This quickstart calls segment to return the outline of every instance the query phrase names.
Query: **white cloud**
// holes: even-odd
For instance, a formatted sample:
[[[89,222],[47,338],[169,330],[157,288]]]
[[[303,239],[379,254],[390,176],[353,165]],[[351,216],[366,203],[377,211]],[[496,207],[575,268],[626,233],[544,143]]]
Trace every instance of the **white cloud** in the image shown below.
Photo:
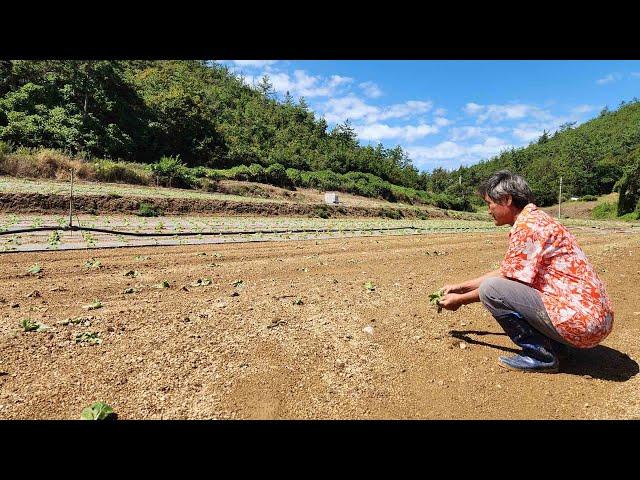
[[[455,141],[465,140],[467,139],[479,137],[487,137],[497,133],[503,133],[509,130],[507,127],[490,127],[468,126],[463,126],[461,127],[455,127],[451,129],[451,136],[450,140]]]
[[[284,72],[266,72],[273,87],[277,92],[282,93],[289,91],[291,95],[295,96],[314,97],[331,96],[337,94],[342,86],[352,82],[353,78],[336,75],[332,75],[329,79],[318,76],[309,75],[306,71],[300,70],[295,70],[292,75]],[[262,77],[262,75],[247,76],[247,78],[251,77],[254,81],[259,81]]]
[[[353,82],[353,78],[349,77],[345,77],[337,75],[332,75],[328,83],[329,88],[330,87],[336,87],[340,85],[351,83]]]
[[[539,138],[543,134],[544,129],[521,127],[517,127],[513,129],[513,135],[517,138],[521,140],[526,142],[530,142]]]
[[[381,107],[370,105],[365,102],[361,99],[352,94],[345,97],[337,98],[332,98],[318,107],[323,111],[327,122],[342,123],[345,119],[356,120],[360,120],[368,124],[372,124],[378,122],[391,119],[410,118],[416,115],[429,111],[432,107],[432,102],[419,101],[411,100],[401,104],[397,104]]]
[[[616,81],[620,80],[621,76],[617,73],[611,73],[602,78],[598,79],[595,84],[602,85]]]
[[[436,117],[434,121],[434,122],[436,125],[441,127],[450,125],[453,122],[448,119],[443,117]]]
[[[640,78],[640,72],[631,72],[631,77],[638,78]]]
[[[402,139],[411,142],[427,135],[437,133],[439,128],[425,124],[420,124],[416,126],[404,126],[392,127],[385,124],[372,124],[370,125],[362,125],[354,127],[359,138],[365,140],[379,140],[393,138]]]
[[[258,68],[263,68],[274,64],[278,62],[278,60],[232,60],[233,63],[239,67]]]
[[[447,111],[447,110],[443,108],[439,108],[434,111],[434,115],[441,116],[442,116],[446,115]]]
[[[371,81],[367,81],[359,84],[365,95],[370,98],[377,98],[382,96],[383,92],[378,86],[378,85]]]
[[[584,104],[583,105],[579,105],[571,109],[571,113],[576,114],[581,114],[589,112],[597,109],[597,107],[592,105]]]
[[[450,141],[442,142],[432,147],[428,147],[418,146],[405,148],[409,156],[418,167],[435,166],[441,166],[449,168],[454,168],[463,164],[468,164],[492,157],[498,154],[504,150],[514,146],[497,137],[487,137],[483,143],[478,143],[470,145],[464,145]]]
[[[355,120],[359,120],[369,116],[374,116],[379,112],[378,108],[367,104],[355,96],[351,95],[346,97],[331,99],[322,105],[324,111],[324,115],[327,121],[331,123],[342,123],[345,119]]]
[[[465,113],[469,114],[470,115],[475,115],[481,111],[485,108],[481,105],[471,102],[472,103],[467,103],[464,108]]]
[[[527,117],[532,117],[541,120],[547,120],[553,118],[550,113],[533,105],[521,104],[508,104],[502,105],[496,104],[482,105],[474,103],[467,103],[463,110],[468,114],[473,116],[477,116],[477,123],[482,123],[488,120],[495,122],[499,122],[505,120],[510,120],[519,119]]]

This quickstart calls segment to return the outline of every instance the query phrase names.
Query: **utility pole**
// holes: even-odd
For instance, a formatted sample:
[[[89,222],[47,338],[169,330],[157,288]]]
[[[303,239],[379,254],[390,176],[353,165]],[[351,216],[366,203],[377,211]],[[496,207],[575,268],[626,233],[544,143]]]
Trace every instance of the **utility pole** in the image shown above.
[[[462,175],[460,175],[459,178],[459,185],[461,185],[462,177]]]
[[[72,225],[72,212],[73,192],[73,187],[74,171],[72,167],[71,172],[71,189],[70,194],[69,215],[69,227],[73,226]]]
[[[560,211],[561,206],[562,184],[562,176],[560,176],[560,186],[559,191],[558,210],[558,219],[560,219],[561,209]]]

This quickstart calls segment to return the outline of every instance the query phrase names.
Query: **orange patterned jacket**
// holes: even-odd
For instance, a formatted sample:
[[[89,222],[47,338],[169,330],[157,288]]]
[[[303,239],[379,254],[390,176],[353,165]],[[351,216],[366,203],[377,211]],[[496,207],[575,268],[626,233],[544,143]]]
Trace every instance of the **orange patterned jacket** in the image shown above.
[[[613,312],[610,300],[603,284],[573,235],[559,222],[530,203],[520,213],[510,231],[509,237],[510,243],[500,269],[501,276],[526,283],[541,292],[542,299],[550,319],[560,335],[574,346],[581,348],[589,348],[598,344],[610,333],[613,323]]]

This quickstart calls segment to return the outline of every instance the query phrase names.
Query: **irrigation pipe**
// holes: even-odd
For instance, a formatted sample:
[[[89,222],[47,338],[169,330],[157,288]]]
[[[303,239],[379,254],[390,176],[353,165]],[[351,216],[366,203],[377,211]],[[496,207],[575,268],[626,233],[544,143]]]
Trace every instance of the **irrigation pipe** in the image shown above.
[[[282,234],[305,233],[321,233],[354,232],[389,231],[405,230],[432,231],[463,230],[467,231],[480,230],[486,230],[486,227],[472,227],[468,228],[456,227],[445,227],[429,228],[412,226],[400,227],[357,228],[347,229],[302,229],[268,230],[227,231],[187,232],[162,233],[121,231],[108,229],[65,225],[67,226],[52,226],[36,227],[25,229],[17,229],[0,231],[0,235],[8,235],[22,233],[28,233],[40,231],[83,231],[142,237],[152,237],[203,236],[243,235],[260,234]]]

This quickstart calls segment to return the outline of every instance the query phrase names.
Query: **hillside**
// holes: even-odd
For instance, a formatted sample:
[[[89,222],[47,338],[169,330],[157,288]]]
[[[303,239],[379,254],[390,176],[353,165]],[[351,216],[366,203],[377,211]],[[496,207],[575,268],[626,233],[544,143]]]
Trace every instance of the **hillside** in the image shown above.
[[[479,182],[503,167],[524,175],[532,186],[538,205],[547,206],[556,201],[560,176],[566,197],[609,194],[617,184],[624,187],[618,214],[632,212],[640,197],[640,103],[636,98],[614,110],[604,109],[597,117],[579,126],[567,123],[551,136],[546,131],[536,142],[469,167],[463,167],[450,172],[440,168],[429,173],[418,171],[402,147],[362,146],[348,121],[329,130],[326,120],[316,118],[302,97],[296,104],[290,95],[279,101],[267,76],[254,88],[219,63],[200,61],[72,61],[68,60],[24,61],[0,60],[0,157],[10,153],[17,157],[33,154],[33,149],[56,149],[72,156],[102,162],[104,168],[113,170],[113,163],[133,162],[155,166],[162,171],[162,163],[181,162],[189,169],[187,186],[194,177],[262,181],[280,186],[283,180],[297,187],[335,190],[390,200],[416,199],[420,203],[469,211],[482,202],[473,194]],[[1,166],[0,174],[13,174]]]
[[[577,127],[567,124],[552,136],[544,135],[536,142],[526,147],[507,151],[496,157],[469,167],[463,167],[451,172],[433,172],[445,177],[442,183],[454,184],[447,190],[452,194],[471,189],[494,172],[505,168],[523,175],[531,185],[539,205],[548,206],[557,202],[560,176],[562,177],[564,198],[610,194],[625,172],[640,163],[640,102],[634,100],[613,111],[603,110],[599,116]],[[462,187],[452,183],[462,175]],[[636,205],[637,197],[632,203]]]

